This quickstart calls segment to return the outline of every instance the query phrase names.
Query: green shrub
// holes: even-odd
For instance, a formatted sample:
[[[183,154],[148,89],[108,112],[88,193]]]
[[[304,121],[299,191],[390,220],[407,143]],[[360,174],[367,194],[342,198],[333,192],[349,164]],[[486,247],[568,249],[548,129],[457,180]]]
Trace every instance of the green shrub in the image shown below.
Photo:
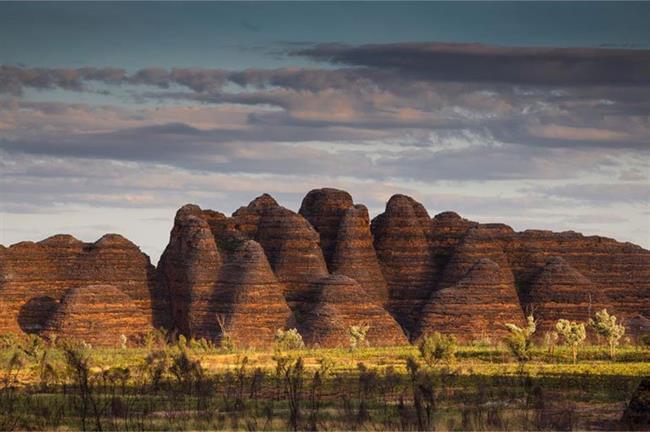
[[[531,359],[531,348],[533,347],[532,338],[537,326],[533,316],[529,315],[526,321],[526,326],[522,327],[510,323],[504,324],[511,333],[505,338],[504,342],[512,354],[520,363],[524,363]]]
[[[297,329],[293,328],[285,331],[286,330],[279,329],[277,330],[274,338],[275,346],[276,350],[290,350],[301,349],[305,347],[303,339]]]
[[[597,334],[602,337],[607,341],[609,348],[610,358],[613,359],[615,354],[615,349],[625,332],[625,327],[621,324],[617,324],[617,319],[614,315],[610,315],[605,308],[597,313],[596,311],[594,318],[589,320],[589,325],[595,332]]]
[[[451,335],[447,336],[435,331],[433,334],[425,334],[419,341],[418,348],[423,359],[427,365],[432,366],[436,365],[440,360],[450,363],[455,359],[455,354],[457,350],[457,342],[455,337]]]
[[[573,321],[569,321],[565,319],[560,319],[556,324],[556,330],[561,335],[564,340],[565,344],[571,347],[573,362],[575,364],[577,360],[578,347],[583,343],[586,338],[586,331],[584,323],[578,323]]]
[[[364,324],[359,325],[353,325],[348,328],[349,333],[350,337],[349,336],[350,350],[352,351],[356,350],[358,347],[363,346],[368,347],[369,343],[366,338],[368,332],[371,326]]]

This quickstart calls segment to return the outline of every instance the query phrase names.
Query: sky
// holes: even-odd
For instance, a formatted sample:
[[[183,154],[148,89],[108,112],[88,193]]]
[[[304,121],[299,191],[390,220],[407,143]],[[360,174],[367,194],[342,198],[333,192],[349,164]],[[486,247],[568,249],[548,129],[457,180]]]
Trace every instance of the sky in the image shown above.
[[[4,3],[0,3],[0,243],[5,246],[24,240],[37,241],[58,233],[69,233],[84,241],[95,241],[106,232],[118,232],[133,241],[156,263],[168,240],[176,209],[189,202],[229,214],[265,191],[294,211],[307,191],[320,186],[349,190],[357,203],[367,204],[372,216],[380,213],[391,194],[405,193],[422,202],[432,216],[449,209],[478,222],[504,222],[516,229],[571,230],[614,238],[650,248],[650,25],[650,3],[562,2],[536,3],[446,2],[212,3]]]

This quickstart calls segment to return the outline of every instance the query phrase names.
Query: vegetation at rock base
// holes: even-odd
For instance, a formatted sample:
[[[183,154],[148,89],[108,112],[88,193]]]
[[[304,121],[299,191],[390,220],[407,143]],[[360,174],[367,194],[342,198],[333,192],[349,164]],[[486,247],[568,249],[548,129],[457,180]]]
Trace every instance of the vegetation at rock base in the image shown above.
[[[423,336],[418,346],[321,349],[302,348],[271,351],[232,351],[180,337],[169,343],[150,337],[148,347],[93,348],[87,344],[58,340],[48,343],[34,336],[5,338],[0,353],[0,430],[30,429],[155,430],[181,429],[250,430],[462,430],[616,429],[625,405],[643,376],[650,375],[650,352],[647,347],[620,345],[615,360],[610,359],[608,346],[583,344],[579,363],[572,364],[571,346],[557,346],[553,354],[544,346],[529,345],[525,371],[505,344],[461,344],[444,335]]]
[[[561,335],[565,344],[571,347],[573,361],[574,365],[577,361],[578,347],[583,344],[586,338],[586,331],[584,323],[578,323],[574,321],[570,321],[565,319],[560,319],[556,324],[556,329],[559,335]]]
[[[606,309],[600,311],[595,313],[594,318],[589,320],[589,326],[594,329],[597,335],[603,337],[606,341],[609,347],[610,352],[610,356],[613,360],[615,353],[615,349],[625,332],[625,326],[617,322],[617,318],[614,316],[609,314]]]

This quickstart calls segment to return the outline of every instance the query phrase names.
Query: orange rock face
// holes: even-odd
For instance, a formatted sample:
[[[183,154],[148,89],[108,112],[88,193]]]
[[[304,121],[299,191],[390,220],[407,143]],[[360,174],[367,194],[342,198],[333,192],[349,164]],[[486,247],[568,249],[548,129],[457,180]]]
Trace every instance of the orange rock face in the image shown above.
[[[382,273],[373,244],[372,236],[370,229],[368,211],[364,205],[357,205],[347,209],[338,228],[337,238],[330,266],[333,273],[347,276],[353,279],[370,295],[383,304],[389,300],[388,289]]]
[[[347,210],[353,206],[353,200],[349,193],[341,190],[329,188],[311,190],[307,193],[302,202],[299,214],[306,218],[319,234],[320,238],[320,242],[326,262],[331,270],[331,262],[336,246],[339,229],[342,220]]]
[[[177,211],[169,243],[162,255],[158,267],[161,285],[170,293],[171,313],[173,325],[182,333],[188,335],[202,331],[201,327],[205,321],[205,314],[209,313],[209,303],[214,291],[222,261],[214,238],[208,222],[204,219],[202,210],[198,206],[192,205],[186,205]]]
[[[595,312],[603,308],[602,293],[598,291],[592,282],[572,267],[563,258],[553,256],[534,278],[528,290],[527,301],[528,309],[534,313],[540,331],[552,330],[557,320],[569,315],[575,320],[587,322],[590,317],[590,313]]]
[[[315,284],[318,291],[318,301],[305,319],[302,328],[305,342],[310,345],[318,345],[322,347],[349,347],[350,339],[349,327],[353,325],[369,325],[370,327],[366,337],[371,346],[382,346],[401,345],[407,343],[407,339],[399,325],[379,303],[371,300],[359,301],[359,299],[368,299],[368,293],[352,279],[341,275],[333,275],[320,280]]]
[[[268,262],[261,246],[253,240],[248,240],[239,247],[222,267],[217,287],[214,294],[213,311],[208,317],[211,321],[204,325],[203,329],[223,330],[216,326],[216,315],[220,316],[227,332],[237,347],[256,348],[269,348],[273,343],[276,329],[285,329],[296,324],[292,320],[292,313],[283,296],[283,287],[276,278]],[[203,335],[215,339],[224,336],[220,331],[218,335],[210,334]]]
[[[431,294],[435,279],[435,270],[429,237],[431,233],[431,220],[423,206],[411,198],[403,195],[394,195],[387,204],[385,212],[373,219],[371,227],[374,240],[374,246],[380,261],[384,276],[389,288],[389,298],[387,307],[409,334],[414,330],[421,307]]]
[[[293,308],[299,308],[301,303],[309,302],[313,295],[312,283],[328,274],[324,258],[319,243],[319,235],[309,223],[302,216],[283,207],[277,206],[264,211],[258,223],[256,239],[262,246],[274,272],[278,279],[285,287],[285,298]]]
[[[57,235],[37,243],[23,242],[0,250],[0,268],[2,272],[0,279],[0,332],[17,332],[40,333],[66,291],[73,288],[91,285],[110,283],[129,296],[138,308],[139,313],[150,325],[157,326],[168,325],[168,298],[165,292],[156,286],[155,271],[148,258],[132,243],[117,234],[107,234],[94,243],[84,243],[69,235]]]
[[[480,337],[498,337],[507,334],[506,323],[511,323],[522,326],[524,322],[524,318],[513,282],[513,278],[508,276],[509,270],[503,269],[495,262],[487,258],[480,258],[470,269],[455,285],[435,291],[423,309],[415,338],[427,332],[438,331],[444,333],[452,333],[463,339],[468,340],[476,339]]]
[[[152,329],[151,324],[141,312],[140,308],[133,299],[112,285],[91,285],[72,288],[65,294],[56,310],[45,325],[42,334],[47,337],[55,336],[65,339],[83,341],[94,346],[101,346],[116,347],[122,344],[122,337],[126,338],[127,344],[141,343],[143,336]]]

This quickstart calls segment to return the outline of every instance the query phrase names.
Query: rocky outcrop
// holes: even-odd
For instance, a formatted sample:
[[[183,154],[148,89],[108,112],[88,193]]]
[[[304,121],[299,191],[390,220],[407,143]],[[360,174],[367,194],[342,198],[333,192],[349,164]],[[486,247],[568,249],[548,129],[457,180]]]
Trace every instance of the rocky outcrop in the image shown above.
[[[91,285],[72,288],[65,294],[56,310],[45,325],[42,334],[47,337],[57,337],[68,340],[84,341],[94,346],[101,346],[116,347],[121,345],[123,336],[127,344],[141,343],[144,335],[152,329],[150,322],[133,299],[112,285]]]
[[[305,342],[309,345],[317,345],[323,347],[349,347],[350,339],[349,327],[353,325],[370,325],[367,335],[367,340],[371,346],[388,346],[406,344],[407,340],[399,325],[379,303],[368,300],[368,294],[353,279],[340,275],[333,275],[318,281],[315,285],[318,292],[318,301],[310,311],[302,327],[302,332]]]
[[[349,193],[341,190],[330,188],[314,189],[306,194],[302,202],[299,212],[303,217],[305,217],[319,234],[321,246],[325,260],[331,271],[331,262],[336,246],[339,226],[347,210],[353,206],[353,200]]]
[[[39,242],[22,242],[0,250],[0,311],[0,332],[17,332],[39,333],[68,289],[89,285],[112,284],[130,297],[138,308],[140,314],[150,325],[157,326],[167,325],[168,307],[168,297],[164,291],[156,286],[155,271],[148,258],[132,243],[118,234],[107,234],[94,243],[84,243],[68,235],[57,235]]]
[[[294,310],[300,309],[302,303],[313,301],[313,282],[328,275],[327,269],[319,243],[319,236],[307,220],[300,215],[283,207],[277,206],[265,210],[262,214],[257,227],[256,239],[261,245],[277,278],[285,287],[284,296]]]
[[[362,205],[357,205],[347,209],[343,216],[338,228],[335,246],[331,261],[330,268],[333,273],[344,275],[353,279],[369,294],[382,304],[388,302],[388,288],[382,273],[373,244],[372,235],[370,231],[369,217],[367,208]]]
[[[199,331],[205,320],[205,316],[210,310],[210,301],[213,295],[222,261],[214,238],[208,222],[204,219],[202,210],[198,206],[192,205],[187,205],[178,210],[170,236],[169,243],[162,255],[158,267],[161,285],[169,292],[171,300],[171,314],[173,326],[183,334],[190,335],[195,331]]]
[[[623,430],[640,431],[645,431],[649,430],[650,420],[650,377],[645,377],[641,382],[635,391],[623,414],[621,421]]]
[[[389,291],[388,309],[409,333],[414,330],[420,308],[428,298],[432,290],[435,275],[429,238],[431,234],[432,224],[427,212],[422,205],[411,198],[403,195],[394,195],[387,203],[385,212],[373,219],[371,226],[375,247]]]
[[[490,337],[499,337],[508,333],[505,324],[510,323],[523,326],[524,319],[512,278],[507,276],[507,271],[503,269],[495,262],[485,257],[475,262],[469,271],[455,285],[435,291],[423,309],[417,331],[414,336],[417,337],[428,332],[454,333],[461,339],[469,340]]]
[[[212,303],[212,309],[198,336],[216,339],[222,338],[225,332],[239,348],[269,348],[273,343],[276,329],[285,329],[296,324],[292,321],[292,313],[283,296],[283,287],[277,280],[273,273],[262,248],[256,241],[248,240],[238,247],[221,269],[219,279]]]
[[[602,309],[603,303],[599,293],[593,283],[573,268],[563,259],[559,257],[552,257],[533,280],[528,291],[526,308],[533,313],[537,321],[538,329],[542,331],[552,330],[559,319],[569,316],[574,320],[587,322],[593,312]]]
[[[532,280],[551,257],[556,256],[563,258],[568,264],[592,282],[596,290],[602,297],[608,310],[622,318],[630,317],[640,313],[650,317],[650,252],[630,243],[621,243],[614,240],[597,236],[586,236],[573,232],[554,233],[549,231],[529,230],[504,236],[501,240],[505,252],[508,256],[513,271],[523,294],[522,299],[526,300],[527,290]]]
[[[39,242],[22,242],[7,248],[0,246],[0,332],[40,332],[68,289],[92,285],[113,285],[132,299],[150,325],[174,328],[189,335],[218,338],[221,334],[215,314],[230,315],[228,331],[234,334],[243,329],[240,337],[252,346],[268,344],[269,335],[259,330],[259,341],[249,337],[251,309],[273,328],[282,320],[275,311],[266,317],[249,302],[237,303],[233,298],[254,298],[253,293],[267,292],[258,302],[273,311],[282,307],[275,290],[280,290],[300,326],[310,322],[310,315],[320,302],[322,287],[319,283],[333,274],[350,277],[359,288],[354,301],[363,305],[383,305],[409,336],[431,329],[460,333],[467,337],[479,337],[477,328],[463,321],[472,307],[485,325],[491,319],[499,326],[503,310],[510,310],[518,320],[524,311],[534,311],[543,330],[559,317],[584,321],[591,310],[606,308],[628,326],[628,335],[637,337],[638,317],[650,317],[650,252],[629,243],[575,233],[532,230],[516,232],[504,224],[478,224],[447,210],[431,218],[423,206],[408,196],[395,195],[387,202],[385,211],[370,222],[365,206],[355,204],[348,193],[334,189],[318,189],[306,194],[299,214],[280,206],[270,195],[263,194],[229,216],[189,204],[178,210],[168,244],[156,270],[134,244],[112,233],[91,244],[61,234]],[[323,303],[320,307],[323,316],[340,313],[340,306]],[[475,267],[487,259],[499,270],[478,272]],[[233,268],[238,268],[242,278],[260,277],[259,283],[237,282]],[[250,250],[251,262],[241,257],[241,250]],[[262,248],[265,259],[251,250]],[[263,268],[266,261],[275,280]],[[519,301],[512,301],[514,288]]]

